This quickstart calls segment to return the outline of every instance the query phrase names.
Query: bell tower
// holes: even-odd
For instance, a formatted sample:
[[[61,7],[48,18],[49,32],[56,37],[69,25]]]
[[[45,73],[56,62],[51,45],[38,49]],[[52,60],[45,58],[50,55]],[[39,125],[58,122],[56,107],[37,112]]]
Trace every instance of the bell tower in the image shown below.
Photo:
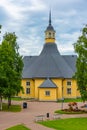
[[[51,24],[51,10],[49,13],[49,24],[45,31],[45,43],[55,43],[55,31],[52,25]]]

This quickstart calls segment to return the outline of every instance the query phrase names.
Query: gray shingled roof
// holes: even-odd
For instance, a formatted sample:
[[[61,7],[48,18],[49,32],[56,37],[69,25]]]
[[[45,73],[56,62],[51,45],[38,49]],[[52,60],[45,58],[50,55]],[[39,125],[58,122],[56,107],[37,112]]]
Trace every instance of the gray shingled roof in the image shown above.
[[[77,55],[64,55],[62,56],[64,59],[72,69],[75,73],[76,69],[76,63]]]
[[[25,78],[63,78],[61,77],[66,78],[72,78],[73,74],[74,76],[75,70],[76,56],[61,56],[57,48],[57,45],[54,43],[47,43],[49,44],[44,44],[44,46],[40,55],[38,56],[27,56],[27,57],[25,56],[23,60],[24,60],[24,66],[23,73],[22,77]]]
[[[40,88],[56,88],[57,86],[51,81],[53,80],[48,79],[44,81],[39,87]]]
[[[46,30],[46,31],[50,30],[48,31],[55,31],[52,25],[49,25]]]

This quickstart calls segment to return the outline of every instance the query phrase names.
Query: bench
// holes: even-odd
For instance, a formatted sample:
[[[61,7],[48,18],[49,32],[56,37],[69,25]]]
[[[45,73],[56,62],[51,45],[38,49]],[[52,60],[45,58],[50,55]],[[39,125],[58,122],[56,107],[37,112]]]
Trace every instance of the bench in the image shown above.
[[[53,119],[60,119],[61,118],[61,114],[54,114],[53,117]]]
[[[39,116],[35,116],[35,120],[36,122],[41,121],[43,121],[45,116],[46,115],[37,115]]]

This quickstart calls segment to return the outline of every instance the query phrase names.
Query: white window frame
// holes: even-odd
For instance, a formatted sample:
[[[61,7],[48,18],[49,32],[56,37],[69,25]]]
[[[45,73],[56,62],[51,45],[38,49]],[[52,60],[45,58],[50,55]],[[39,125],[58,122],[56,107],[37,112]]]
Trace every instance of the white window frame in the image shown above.
[[[26,81],[26,86],[30,86],[30,81]]]
[[[45,91],[45,96],[50,96],[50,91]]]
[[[67,82],[67,86],[72,86],[72,83],[69,79]],[[69,83],[71,84],[68,84]]]
[[[26,88],[26,94],[30,94],[30,88]]]
[[[67,94],[71,94],[72,93],[72,89],[71,88],[67,88]]]

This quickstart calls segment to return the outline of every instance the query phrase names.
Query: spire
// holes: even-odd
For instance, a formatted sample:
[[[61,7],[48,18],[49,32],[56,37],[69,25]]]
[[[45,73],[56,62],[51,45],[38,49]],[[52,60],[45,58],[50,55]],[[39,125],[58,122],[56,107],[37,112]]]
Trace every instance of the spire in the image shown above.
[[[49,25],[51,25],[51,11],[50,9],[49,16]]]
[[[52,25],[51,24],[51,10],[50,8],[49,15],[49,23],[45,31],[45,43],[55,43],[55,31]]]

